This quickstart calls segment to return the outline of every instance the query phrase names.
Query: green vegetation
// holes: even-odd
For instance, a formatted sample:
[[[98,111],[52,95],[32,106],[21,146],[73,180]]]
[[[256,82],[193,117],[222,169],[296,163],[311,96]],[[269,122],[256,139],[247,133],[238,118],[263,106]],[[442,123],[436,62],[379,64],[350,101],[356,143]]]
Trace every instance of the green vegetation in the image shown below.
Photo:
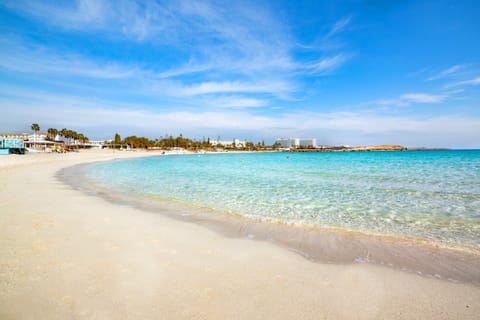
[[[117,133],[116,132],[114,139],[114,144],[119,145],[122,143],[120,135]]]
[[[76,141],[83,143],[89,142],[89,138],[84,135],[84,134],[76,132],[76,131],[64,128],[59,131],[58,130],[56,131],[59,135],[63,137],[63,138],[67,144],[71,144]],[[53,129],[52,131],[56,130],[57,129]]]
[[[79,133],[73,130],[72,130],[65,128],[59,130],[55,128],[48,128],[47,131],[47,135],[46,139],[52,141],[54,140],[57,135],[59,135],[65,140],[66,144],[72,144],[76,142],[85,143],[89,141],[89,138],[82,133]],[[40,131],[40,127],[38,123],[34,123],[31,125],[31,129],[33,130],[35,135]]]
[[[39,130],[40,132],[40,128],[39,124],[35,123],[34,122],[31,126],[32,131],[34,131],[35,135]]]
[[[58,130],[54,128],[49,128],[47,131],[47,139],[52,140],[54,140],[58,133]]]
[[[184,137],[181,133],[177,138],[170,135],[153,140],[142,136],[128,136],[122,139],[119,133],[115,133],[113,140],[105,141],[104,144],[108,145],[112,148],[154,149],[168,150],[174,148],[180,148],[193,151],[206,150],[206,151],[233,150],[258,151],[271,149],[270,147],[266,147],[263,141],[255,144],[246,140],[245,145],[238,143],[233,139],[232,145],[223,145],[219,143],[212,145],[210,138],[203,137],[202,141],[197,140]],[[90,139],[83,134],[70,129],[64,128],[60,130],[53,128],[48,128],[46,139],[52,141],[59,135],[68,147],[70,145],[86,144]],[[40,127],[38,123],[34,123],[30,126],[35,135],[40,131]]]
[[[154,146],[154,142],[145,137],[129,136],[124,139],[124,144],[128,145],[133,148],[141,148],[146,149],[150,148]]]
[[[34,131],[34,142],[36,142],[36,136],[38,132],[39,130],[40,132],[40,128],[39,124],[35,123],[34,122],[31,126],[32,131]],[[36,145],[35,146],[36,148]]]
[[[180,148],[193,151],[204,150],[244,150],[248,151],[263,150],[269,149],[263,145],[265,144],[259,142],[256,146],[253,142],[246,142],[244,147],[234,143],[230,146],[224,146],[220,144],[213,146],[211,143],[210,138],[206,139],[204,138],[200,141],[184,137],[181,133],[178,137],[168,136],[152,140],[145,137],[129,136],[121,140],[120,135],[116,133],[113,140],[109,144],[114,148],[121,148],[126,147],[144,149],[159,149],[166,150],[174,148]]]

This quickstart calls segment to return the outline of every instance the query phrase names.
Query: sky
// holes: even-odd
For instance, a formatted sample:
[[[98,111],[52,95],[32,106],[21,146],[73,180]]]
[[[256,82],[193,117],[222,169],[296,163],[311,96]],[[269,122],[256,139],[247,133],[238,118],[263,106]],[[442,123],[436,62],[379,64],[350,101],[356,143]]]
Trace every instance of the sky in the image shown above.
[[[152,139],[178,134],[199,140],[204,138],[237,139],[269,143],[280,137],[316,138],[319,145],[357,145],[396,144],[417,147],[480,148],[480,1],[363,0],[335,1],[261,1],[197,1],[109,0],[43,1],[1,0],[0,5],[0,133],[30,132],[31,123],[38,123],[44,132],[49,128],[66,128],[81,132],[93,140],[112,139],[117,132],[123,137],[130,135],[145,136]]]

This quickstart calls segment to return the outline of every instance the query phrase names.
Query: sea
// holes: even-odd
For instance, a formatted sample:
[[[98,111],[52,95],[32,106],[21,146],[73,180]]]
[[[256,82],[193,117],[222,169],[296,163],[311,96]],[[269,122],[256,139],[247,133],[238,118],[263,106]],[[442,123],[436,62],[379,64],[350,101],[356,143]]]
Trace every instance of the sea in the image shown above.
[[[480,150],[437,150],[433,151],[357,152],[317,152],[231,153],[158,156],[96,163],[85,167],[83,176],[89,184],[117,192],[156,201],[201,208],[258,221],[273,222],[286,225],[305,226],[357,232],[384,236],[417,239],[448,247],[466,249],[480,252]]]

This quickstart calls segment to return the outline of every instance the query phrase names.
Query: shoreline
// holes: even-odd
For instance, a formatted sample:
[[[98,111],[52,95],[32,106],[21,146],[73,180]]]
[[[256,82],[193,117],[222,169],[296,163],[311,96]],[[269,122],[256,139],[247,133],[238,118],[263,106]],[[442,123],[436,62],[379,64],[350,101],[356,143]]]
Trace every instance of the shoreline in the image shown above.
[[[106,188],[93,187],[79,178],[85,165],[66,168],[56,173],[57,178],[76,189],[88,195],[102,197],[114,205],[125,205],[168,217],[177,220],[200,225],[226,237],[267,242],[284,248],[314,262],[333,264],[353,264],[364,263],[386,267],[405,272],[452,281],[458,281],[475,285],[480,288],[480,253],[477,248],[449,246],[426,239],[406,236],[381,234],[338,228],[286,223],[253,219],[236,214],[178,202],[161,200],[156,198],[121,192]]]
[[[280,246],[264,241],[228,237],[208,229],[201,223],[184,222],[140,208],[112,203],[97,195],[88,195],[59,181],[54,174],[63,168],[88,162],[157,155],[150,152],[131,153],[82,152],[70,155],[20,156],[26,159],[3,165],[8,161],[0,159],[0,318],[154,318],[159,316],[180,319],[203,318],[215,319],[276,318],[280,319],[303,318],[361,319],[382,318],[396,319],[413,318],[438,319],[456,318],[473,319],[480,313],[480,288],[472,285],[424,277],[367,263],[339,264],[314,263]],[[171,210],[171,215],[182,213]]]

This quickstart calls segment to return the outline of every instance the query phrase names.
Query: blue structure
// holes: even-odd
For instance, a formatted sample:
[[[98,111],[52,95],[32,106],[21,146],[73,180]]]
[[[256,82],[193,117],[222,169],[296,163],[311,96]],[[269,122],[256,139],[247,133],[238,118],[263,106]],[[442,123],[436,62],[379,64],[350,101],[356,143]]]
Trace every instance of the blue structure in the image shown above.
[[[25,146],[23,141],[19,139],[11,139],[8,138],[4,139],[0,139],[0,155],[5,154],[24,154],[25,152]]]

